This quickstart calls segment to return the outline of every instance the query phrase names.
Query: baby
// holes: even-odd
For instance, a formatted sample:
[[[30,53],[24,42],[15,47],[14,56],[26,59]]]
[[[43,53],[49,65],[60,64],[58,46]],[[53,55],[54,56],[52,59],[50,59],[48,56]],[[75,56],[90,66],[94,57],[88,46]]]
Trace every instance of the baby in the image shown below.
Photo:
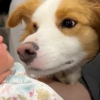
[[[3,38],[4,37],[0,36],[0,100],[63,100],[55,91],[48,86],[46,84],[34,79],[28,77],[24,68],[20,63],[14,62],[14,60],[11,56],[7,50],[7,46],[3,43]]]

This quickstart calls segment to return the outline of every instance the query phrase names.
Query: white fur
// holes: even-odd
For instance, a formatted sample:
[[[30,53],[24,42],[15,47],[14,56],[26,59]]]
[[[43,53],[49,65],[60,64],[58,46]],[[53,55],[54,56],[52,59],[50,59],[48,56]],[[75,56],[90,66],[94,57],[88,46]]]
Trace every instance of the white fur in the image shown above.
[[[32,20],[32,21],[37,23],[39,27],[38,31],[35,33],[27,37],[23,43],[28,42],[34,42],[39,46],[39,50],[37,52],[37,58],[31,63],[29,67],[40,69],[42,71],[38,71],[32,70],[32,74],[33,73],[37,75],[46,75],[51,74],[58,71],[63,70],[70,68],[74,66],[76,66],[81,62],[82,62],[86,54],[83,50],[81,44],[78,39],[79,38],[74,37],[66,36],[59,30],[55,24],[56,20],[55,12],[56,12],[58,7],[62,0],[46,0],[36,11],[34,15],[33,13]],[[73,63],[69,64],[66,63],[70,61],[74,61]]]

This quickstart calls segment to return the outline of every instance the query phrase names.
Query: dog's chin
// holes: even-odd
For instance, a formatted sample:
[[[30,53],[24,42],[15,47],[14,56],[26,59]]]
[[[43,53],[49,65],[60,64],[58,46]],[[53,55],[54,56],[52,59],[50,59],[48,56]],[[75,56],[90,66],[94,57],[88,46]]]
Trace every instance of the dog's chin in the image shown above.
[[[28,63],[26,70],[28,70],[32,77],[32,74],[34,76],[35,74],[35,77],[42,77],[46,76],[59,72],[70,68],[74,66],[75,66],[75,61],[73,60],[71,60],[62,64],[57,65],[59,66],[53,66],[55,67],[51,66],[51,68],[42,69],[42,67],[40,68],[38,68],[30,63],[29,65]]]

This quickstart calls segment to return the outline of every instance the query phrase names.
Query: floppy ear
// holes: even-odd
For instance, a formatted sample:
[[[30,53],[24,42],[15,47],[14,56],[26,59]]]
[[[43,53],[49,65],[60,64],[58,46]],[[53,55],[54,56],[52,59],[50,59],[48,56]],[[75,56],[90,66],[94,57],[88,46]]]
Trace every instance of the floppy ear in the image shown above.
[[[40,1],[36,0],[28,0],[28,1],[21,5],[17,7],[17,9],[9,16],[7,21],[6,26],[9,28],[16,27],[14,26],[18,25],[23,19],[25,22],[26,23],[30,22],[31,19],[30,19],[32,15],[36,9],[41,3]]]

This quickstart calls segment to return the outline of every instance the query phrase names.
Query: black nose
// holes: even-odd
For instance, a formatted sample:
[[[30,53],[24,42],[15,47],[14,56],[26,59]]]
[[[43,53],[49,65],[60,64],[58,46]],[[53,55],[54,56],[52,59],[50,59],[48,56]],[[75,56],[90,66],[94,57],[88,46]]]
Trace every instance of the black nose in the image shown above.
[[[34,57],[35,59],[37,55],[36,51],[39,49],[36,43],[31,42],[27,42],[27,43],[22,44],[18,47],[17,52],[21,60],[27,64],[31,63],[34,59]]]

